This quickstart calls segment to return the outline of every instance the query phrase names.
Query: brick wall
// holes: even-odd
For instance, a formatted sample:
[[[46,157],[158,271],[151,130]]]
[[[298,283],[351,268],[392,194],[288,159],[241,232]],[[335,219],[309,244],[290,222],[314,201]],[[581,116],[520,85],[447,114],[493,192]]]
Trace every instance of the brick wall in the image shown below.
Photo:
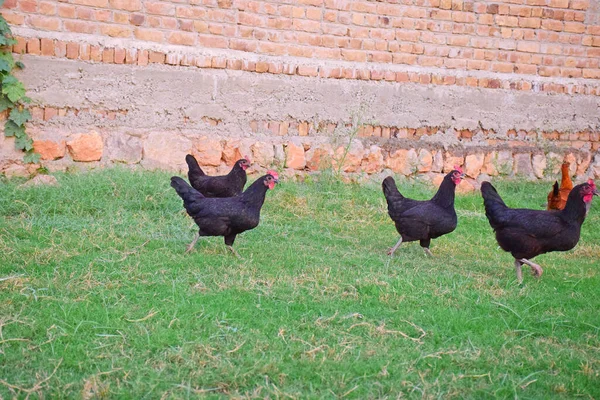
[[[434,114],[443,108],[458,107],[462,103],[442,96],[429,110],[412,112],[423,115],[415,120],[401,113],[391,116],[382,108],[368,116],[372,121],[360,128],[360,136],[420,141],[421,137],[451,130],[461,147],[469,147],[478,136],[477,146],[493,147],[503,143],[540,148],[540,139],[554,148],[588,152],[593,156],[598,151],[600,126],[597,110],[600,94],[600,8],[598,0],[526,0],[494,1],[429,0],[377,1],[307,0],[295,1],[199,0],[180,1],[104,0],[6,0],[2,12],[19,41],[12,50],[38,62],[59,63],[63,60],[82,65],[105,65],[116,78],[141,69],[179,73],[180,68],[195,70],[198,77],[210,75],[215,89],[234,74],[267,89],[271,83],[269,76],[278,76],[282,85],[306,86],[308,81],[335,81],[337,86],[350,85],[358,92],[372,89],[372,84],[382,84],[395,102],[398,90],[427,98],[434,92],[467,100],[482,95],[498,99],[498,104],[514,104],[530,94],[528,104],[540,104],[539,120],[514,106],[508,123],[501,109],[479,115],[481,102],[472,103],[472,114],[457,121],[454,114],[439,119]],[[189,137],[223,136],[323,137],[348,124],[349,115],[360,107],[342,96],[336,100],[344,104],[345,117],[329,109],[335,105],[327,101],[320,106],[333,115],[327,117],[309,107],[286,101],[297,108],[276,114],[270,111],[223,114],[216,110],[172,118],[174,106],[157,107],[147,112],[168,114],[171,125],[184,126],[178,132]],[[48,94],[27,69],[23,79],[35,90],[32,128],[41,139],[54,139],[92,130],[100,132],[106,146],[111,133],[139,128],[141,106],[127,107],[110,96],[84,101],[69,99],[82,97],[61,85],[64,98]],[[147,127],[135,135],[145,140],[157,127]],[[86,84],[92,92],[100,84],[92,79]],[[302,98],[308,89],[290,90]],[[222,105],[233,109],[234,99],[225,100]],[[565,123],[571,110],[573,124]]]
[[[407,0],[395,2],[327,0],[277,1],[219,0],[192,1],[92,0],[53,1],[49,0],[6,0],[3,15],[23,36],[14,51],[111,63],[162,63],[339,78],[408,81],[531,90],[536,77],[580,78],[576,85],[568,81],[542,82],[539,89],[560,92],[597,94],[600,75],[600,24],[595,0],[515,0],[502,2],[447,0]],[[235,50],[220,57],[188,57],[192,52],[184,48],[173,50],[153,45],[174,45],[197,49]],[[301,58],[291,65],[268,56]],[[97,43],[98,37],[120,39],[112,41]],[[422,67],[428,70],[398,68],[403,67]],[[351,64],[336,64],[344,60]],[[488,74],[474,74],[477,70]]]

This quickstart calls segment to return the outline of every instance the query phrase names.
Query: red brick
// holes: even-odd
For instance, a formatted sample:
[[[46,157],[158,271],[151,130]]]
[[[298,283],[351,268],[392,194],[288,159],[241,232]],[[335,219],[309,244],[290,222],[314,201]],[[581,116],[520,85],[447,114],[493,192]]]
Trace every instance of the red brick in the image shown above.
[[[137,65],[143,66],[148,65],[149,61],[149,51],[147,50],[139,50],[138,53],[137,61]]]
[[[297,70],[297,74],[303,76],[307,76],[316,77],[318,74],[318,67],[300,65]]]
[[[569,0],[548,0],[548,5],[549,7],[560,8],[568,8],[569,6]]]
[[[76,10],[76,18],[79,19],[92,20],[93,18],[93,9],[85,7],[77,7]]]
[[[531,28],[535,29],[540,28],[541,24],[541,19],[539,18],[519,18],[518,25],[519,23],[519,27],[526,28]]]
[[[89,44],[82,43],[79,47],[79,59],[87,61],[90,60],[90,46]]]
[[[112,16],[113,14],[113,22],[117,24],[129,24],[131,14],[128,12],[121,12],[113,11]]]
[[[409,81],[409,77],[408,73],[404,72],[397,72],[396,75],[396,81],[399,82],[407,82]]]
[[[183,45],[188,45],[190,46],[195,44],[196,33],[173,32],[167,34],[167,38],[168,42],[172,44]]]
[[[211,62],[211,66],[212,68],[221,69],[225,69],[227,61],[226,58],[220,57],[212,57]]]
[[[70,20],[63,21],[63,25],[66,30],[70,32],[83,33],[91,34],[97,32],[98,25],[94,23],[86,21]]]
[[[74,42],[68,42],[66,48],[66,54],[67,58],[72,59],[77,59],[79,55],[79,44]]]
[[[76,7],[72,5],[68,4],[58,4],[57,11],[59,16],[65,18],[75,18],[76,14]]]
[[[587,10],[589,6],[589,0],[572,0],[571,3],[571,8],[577,10]]]
[[[110,4],[111,8],[122,10],[131,11],[140,11],[141,9],[141,1],[139,0],[110,0]]]
[[[584,33],[586,28],[585,24],[576,22],[565,22],[564,26],[564,30],[567,32],[578,33]]]
[[[269,68],[269,62],[259,61],[255,63],[255,71],[259,73],[263,73],[268,72]]]
[[[40,40],[36,38],[31,38],[27,40],[27,44],[26,48],[28,54],[40,55],[41,51],[40,44]]]
[[[130,23],[133,25],[139,26],[145,23],[145,15],[136,13],[133,14],[131,14],[130,19]]]
[[[90,48],[90,60],[93,61],[102,61],[102,48],[98,46],[94,45],[93,44]]]
[[[43,116],[44,121],[47,121],[57,116],[58,115],[58,111],[56,108],[50,107],[45,107],[44,110],[44,118]]]
[[[517,45],[517,50],[519,51],[533,53],[538,53],[540,50],[540,44],[536,42],[518,42]]]
[[[102,52],[102,62],[107,63],[114,63],[114,48],[105,48]]]
[[[28,13],[36,13],[37,11],[37,1],[33,0],[21,0],[18,2],[19,8],[20,10],[25,12]]]
[[[107,0],[72,0],[71,3],[81,5],[91,6],[92,7],[107,8],[109,4]]]
[[[226,38],[216,36],[204,35],[198,35],[198,44],[203,47],[214,48],[228,48],[228,39]]]
[[[497,72],[506,73],[510,73],[514,72],[514,64],[510,63],[507,63],[496,62],[492,63],[492,71]]]
[[[113,16],[113,12],[109,10],[93,10],[93,15],[92,19],[97,21],[100,22],[109,22],[111,21]]]
[[[136,28],[134,34],[137,39],[145,41],[149,41],[162,43],[164,40],[164,35],[162,31],[151,29],[140,28]]]
[[[165,53],[154,51],[149,51],[148,62],[151,63],[165,64],[166,57]]]
[[[170,3],[154,1],[144,1],[145,13],[152,14],[161,15],[172,16],[176,15],[176,9],[174,4]]]
[[[57,8],[56,3],[48,1],[40,1],[38,5],[38,9],[40,14],[49,15],[55,15],[57,12]]]
[[[343,59],[347,61],[364,62],[367,60],[366,52],[362,51],[352,50],[342,49],[341,54]]]
[[[101,30],[101,34],[112,37],[131,37],[132,33],[132,29],[130,27],[118,25],[102,25]]]
[[[27,43],[27,39],[20,37],[15,37],[16,42],[13,46],[12,52],[19,54],[26,53]]]
[[[60,19],[53,17],[44,16],[38,15],[31,15],[29,18],[29,22],[33,27],[38,28],[42,30],[48,30],[55,31],[59,30],[60,24]]]
[[[556,31],[562,31],[564,28],[563,22],[549,19],[543,19],[541,23],[541,28]]]
[[[116,48],[114,54],[114,62],[117,64],[124,64],[125,62],[126,57],[126,53],[125,49],[121,48]]]
[[[600,69],[592,69],[584,68],[583,71],[583,77],[589,79],[600,79]]]

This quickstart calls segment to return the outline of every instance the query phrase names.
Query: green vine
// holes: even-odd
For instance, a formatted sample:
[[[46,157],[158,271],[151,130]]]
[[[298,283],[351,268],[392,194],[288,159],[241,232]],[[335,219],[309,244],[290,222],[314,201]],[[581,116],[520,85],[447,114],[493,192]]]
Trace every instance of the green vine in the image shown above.
[[[4,18],[0,13],[0,80],[1,84],[0,99],[0,112],[7,112],[8,116],[5,125],[5,137],[15,137],[15,147],[25,152],[23,160],[26,163],[37,163],[41,156],[33,151],[33,141],[28,135],[25,130],[25,123],[32,118],[31,113],[24,106],[31,101],[25,94],[25,88],[22,82],[17,79],[13,74],[13,70],[25,68],[22,62],[14,60],[11,48],[16,42],[8,24]],[[5,0],[0,0],[0,8],[3,4]]]

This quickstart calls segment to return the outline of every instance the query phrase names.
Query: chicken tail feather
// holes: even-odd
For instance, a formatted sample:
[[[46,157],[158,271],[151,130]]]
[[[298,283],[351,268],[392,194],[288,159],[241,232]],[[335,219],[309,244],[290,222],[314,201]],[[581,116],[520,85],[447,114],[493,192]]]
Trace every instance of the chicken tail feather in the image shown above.
[[[490,182],[484,181],[481,185],[481,190],[482,196],[484,200],[484,204],[486,215],[491,226],[495,229],[499,222],[502,220],[503,212],[508,208],[496,190]]]
[[[403,198],[404,198],[397,188],[395,181],[390,175],[383,180],[382,185],[383,193],[387,200],[388,197]]]
[[[177,193],[184,201],[184,203],[188,202],[193,197],[204,197],[202,194],[193,188],[183,179],[174,175],[171,179],[171,186],[175,189]]]
[[[191,176],[204,176],[205,174],[203,170],[200,167],[197,161],[193,155],[188,154],[185,159],[189,169],[188,176],[188,177],[191,181]]]

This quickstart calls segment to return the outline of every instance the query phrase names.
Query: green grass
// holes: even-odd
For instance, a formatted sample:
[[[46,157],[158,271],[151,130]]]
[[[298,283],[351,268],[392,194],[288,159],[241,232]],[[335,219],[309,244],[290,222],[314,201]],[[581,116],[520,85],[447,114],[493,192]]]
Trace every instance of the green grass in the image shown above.
[[[417,243],[403,244],[392,259],[385,254],[398,238],[378,184],[352,185],[326,180],[303,183],[283,182],[266,196],[260,227],[238,236],[235,246],[242,259],[229,255],[220,237],[200,240],[192,253],[183,254],[196,229],[169,183],[169,174],[114,169],[91,173],[57,175],[61,187],[18,188],[19,181],[0,182],[0,387],[0,397],[89,398],[193,398],[198,397],[395,398],[403,395],[416,398],[600,398],[600,262],[600,205],[597,198],[584,225],[581,240],[573,252],[547,254],[534,259],[545,268],[540,281],[526,274],[522,288],[516,283],[512,257],[498,248],[478,194],[457,197],[459,225],[455,232],[432,242],[433,260],[426,257]],[[497,189],[510,206],[540,208],[550,183],[497,182]],[[430,187],[403,181],[401,189],[408,196],[424,199],[433,194]]]

